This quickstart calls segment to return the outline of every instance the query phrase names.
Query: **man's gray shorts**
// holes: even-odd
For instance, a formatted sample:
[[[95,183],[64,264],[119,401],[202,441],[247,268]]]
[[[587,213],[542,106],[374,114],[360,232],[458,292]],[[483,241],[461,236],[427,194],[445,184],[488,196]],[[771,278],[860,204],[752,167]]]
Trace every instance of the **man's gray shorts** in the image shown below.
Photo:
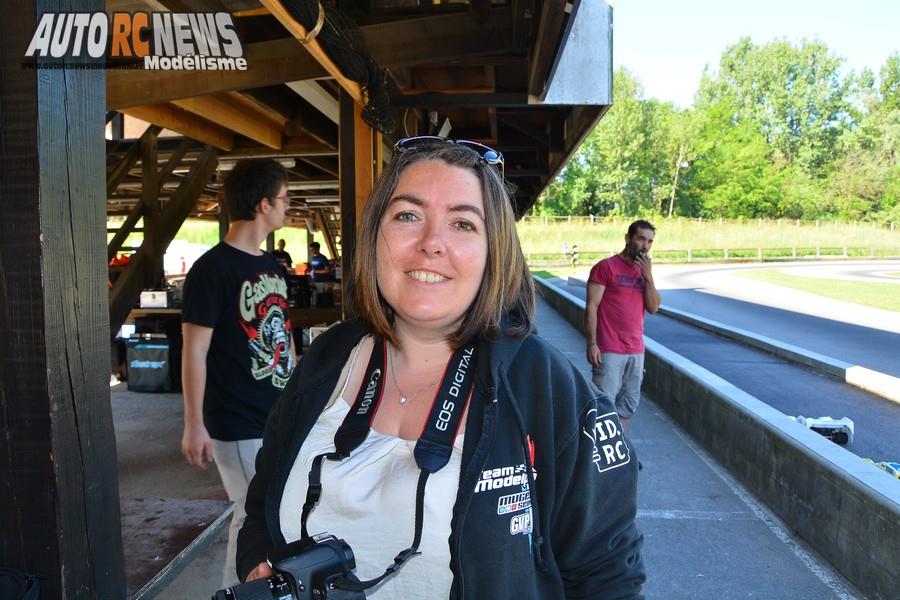
[[[602,360],[600,367],[592,367],[592,379],[595,386],[615,400],[616,411],[620,417],[629,419],[633,417],[640,400],[640,391],[643,374],[644,354],[621,354],[602,352],[601,356]]]

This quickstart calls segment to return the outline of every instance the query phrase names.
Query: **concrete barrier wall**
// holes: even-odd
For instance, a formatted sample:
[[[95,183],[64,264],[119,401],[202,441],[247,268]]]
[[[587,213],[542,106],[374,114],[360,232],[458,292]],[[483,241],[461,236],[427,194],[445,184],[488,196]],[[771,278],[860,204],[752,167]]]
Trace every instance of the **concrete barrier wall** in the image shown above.
[[[706,370],[651,340],[646,339],[644,391],[726,468],[850,581],[870,598],[897,600],[900,596],[900,482],[849,452],[790,419],[785,415]],[[577,329],[582,330],[584,301],[537,279],[537,289],[549,304]]]

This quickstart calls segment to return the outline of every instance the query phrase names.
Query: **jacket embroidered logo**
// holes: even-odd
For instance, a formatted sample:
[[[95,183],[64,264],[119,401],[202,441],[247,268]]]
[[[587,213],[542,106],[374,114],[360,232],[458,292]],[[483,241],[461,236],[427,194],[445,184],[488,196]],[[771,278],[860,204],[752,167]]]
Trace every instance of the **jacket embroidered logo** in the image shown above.
[[[527,509],[531,507],[530,496],[530,491],[524,491],[519,493],[509,495],[501,496],[498,501],[497,515],[500,515],[513,513]]]
[[[592,442],[592,460],[600,473],[622,466],[630,462],[630,451],[624,439],[617,415],[613,412],[594,417],[594,426],[589,431],[586,427],[582,431]],[[591,413],[596,414],[596,409],[591,409],[586,417],[585,422],[590,423],[592,419]]]
[[[475,487],[475,493],[500,489],[515,486],[521,486],[523,491],[528,490],[528,480],[526,472],[526,468],[523,463],[514,467],[510,466],[486,470],[483,471],[480,478]],[[536,472],[533,477],[536,479]]]
[[[510,523],[510,535],[524,534],[528,534],[532,533],[532,518],[531,511],[529,510],[526,512],[512,517]]]

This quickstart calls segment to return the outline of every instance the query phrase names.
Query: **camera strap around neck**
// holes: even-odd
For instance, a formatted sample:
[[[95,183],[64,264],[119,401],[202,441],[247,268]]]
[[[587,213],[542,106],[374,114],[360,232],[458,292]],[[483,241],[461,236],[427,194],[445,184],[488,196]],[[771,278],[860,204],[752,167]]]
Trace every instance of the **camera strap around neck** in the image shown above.
[[[343,579],[336,582],[340,589],[358,591],[370,588],[397,571],[408,559],[417,554],[422,534],[424,506],[424,491],[428,476],[444,467],[450,460],[456,438],[474,382],[474,357],[475,343],[456,349],[449,360],[424,427],[414,449],[414,456],[420,471],[416,494],[415,534],[412,545],[398,554],[391,565],[378,578],[362,582]],[[320,499],[322,490],[321,469],[323,459],[339,461],[348,458],[366,439],[384,392],[384,378],[386,371],[386,340],[377,338],[357,397],[334,436],[335,451],[316,455],[310,470],[306,501],[302,509],[301,524],[302,539],[308,538],[307,523],[309,515]]]

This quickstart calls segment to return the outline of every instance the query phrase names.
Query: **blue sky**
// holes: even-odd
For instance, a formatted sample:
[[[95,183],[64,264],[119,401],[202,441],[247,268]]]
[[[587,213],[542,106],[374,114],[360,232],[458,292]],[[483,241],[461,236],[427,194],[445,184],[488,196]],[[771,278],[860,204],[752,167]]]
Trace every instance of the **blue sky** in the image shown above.
[[[681,107],[690,106],[706,63],[716,69],[721,52],[744,36],[750,36],[756,45],[784,37],[795,44],[803,39],[823,41],[836,54],[846,59],[845,68],[858,71],[867,66],[877,73],[891,52],[900,52],[900,0],[755,0],[751,2],[732,0],[611,0],[613,12],[614,65],[626,67],[641,80],[646,97],[672,102]]]

